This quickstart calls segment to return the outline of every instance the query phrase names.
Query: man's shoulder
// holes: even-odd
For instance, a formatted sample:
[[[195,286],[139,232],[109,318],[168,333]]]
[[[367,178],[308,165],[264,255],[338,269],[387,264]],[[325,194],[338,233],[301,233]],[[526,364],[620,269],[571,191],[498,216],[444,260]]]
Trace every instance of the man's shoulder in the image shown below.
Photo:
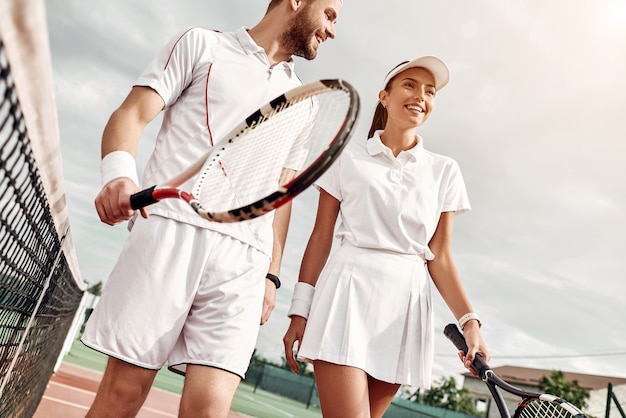
[[[234,37],[236,33],[232,32],[223,32],[219,30],[213,29],[197,26],[191,26],[178,31],[177,37],[180,38],[188,37],[199,38],[205,38],[212,39],[224,37]]]
[[[217,30],[197,26],[193,26],[178,31],[170,40],[169,47],[172,48],[178,45],[182,45],[185,50],[194,51],[203,55],[210,51],[214,51],[218,45],[225,44],[232,44],[237,42],[237,36],[235,32],[224,32]]]

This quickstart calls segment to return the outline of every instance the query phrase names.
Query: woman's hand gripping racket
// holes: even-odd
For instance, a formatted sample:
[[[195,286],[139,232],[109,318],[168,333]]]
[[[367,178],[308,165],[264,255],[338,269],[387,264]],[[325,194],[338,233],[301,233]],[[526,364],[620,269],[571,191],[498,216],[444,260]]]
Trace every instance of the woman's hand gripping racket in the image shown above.
[[[480,355],[477,354],[472,364],[472,368],[485,383],[490,391],[502,418],[510,418],[511,416],[508,410],[500,389],[517,396],[521,398],[512,418],[587,418],[585,414],[576,407],[564,400],[552,395],[535,393],[522,390],[507,383],[494,373]],[[468,349],[464,338],[456,324],[448,324],[444,330],[444,335],[453,342],[457,349],[466,353]]]
[[[136,210],[167,198],[179,198],[188,203],[199,215],[208,220],[219,222],[235,222],[255,218],[281,206],[303,191],[325,172],[337,158],[349,140],[359,113],[360,103],[358,94],[350,84],[342,80],[319,80],[296,88],[276,98],[253,113],[229,133],[187,170],[165,184],[148,188],[131,196],[131,207]],[[192,178],[194,182],[190,192],[178,188]]]

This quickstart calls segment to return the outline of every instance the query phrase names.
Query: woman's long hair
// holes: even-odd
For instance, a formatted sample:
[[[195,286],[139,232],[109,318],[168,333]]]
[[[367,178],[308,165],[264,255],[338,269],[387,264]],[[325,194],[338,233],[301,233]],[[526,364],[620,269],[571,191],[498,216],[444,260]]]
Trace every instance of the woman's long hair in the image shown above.
[[[368,135],[368,139],[372,137],[375,131],[384,129],[387,122],[387,116],[388,118],[387,110],[380,101],[377,104],[372,121],[370,129]]]

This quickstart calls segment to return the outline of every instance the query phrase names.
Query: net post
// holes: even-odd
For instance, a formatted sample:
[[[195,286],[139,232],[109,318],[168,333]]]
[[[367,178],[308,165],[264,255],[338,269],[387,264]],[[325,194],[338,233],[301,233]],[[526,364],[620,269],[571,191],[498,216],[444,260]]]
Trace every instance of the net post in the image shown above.
[[[611,406],[611,402],[613,402],[618,410],[622,418],[626,418],[626,415],[613,390],[613,385],[609,381],[607,389],[607,398],[606,407],[605,418],[610,418]]]
[[[607,391],[607,397],[605,413],[605,418],[609,418],[610,417],[610,413],[612,396],[612,383],[609,382],[608,384]]]

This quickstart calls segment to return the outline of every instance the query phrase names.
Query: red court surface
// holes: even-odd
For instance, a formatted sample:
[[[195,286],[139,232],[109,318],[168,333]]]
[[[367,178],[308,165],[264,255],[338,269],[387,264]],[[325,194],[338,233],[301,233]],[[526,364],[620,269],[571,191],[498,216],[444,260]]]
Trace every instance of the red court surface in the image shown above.
[[[45,393],[33,418],[84,418],[93,399],[103,373],[67,363],[62,363],[59,369],[52,377],[49,382]],[[156,418],[177,417],[180,395],[158,389],[153,387],[144,405],[136,418]],[[244,418],[247,416],[231,412],[228,418]]]

